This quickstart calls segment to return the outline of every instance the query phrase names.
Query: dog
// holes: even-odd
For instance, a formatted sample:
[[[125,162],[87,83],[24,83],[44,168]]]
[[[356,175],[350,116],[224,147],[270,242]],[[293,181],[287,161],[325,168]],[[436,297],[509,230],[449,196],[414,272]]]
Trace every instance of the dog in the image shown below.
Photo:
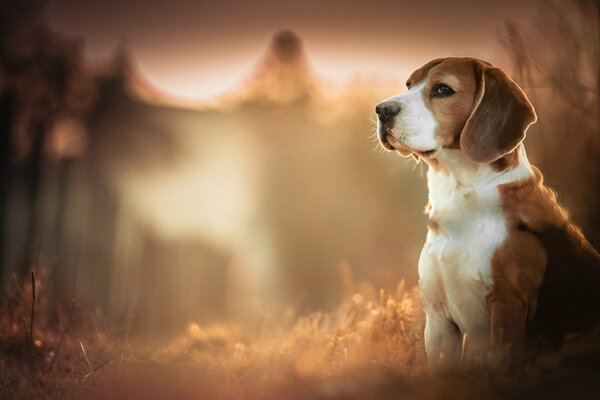
[[[385,149],[423,160],[428,166],[429,203],[424,211],[428,217],[428,234],[417,265],[426,321],[424,338],[428,364],[435,366],[468,363],[472,365],[491,365],[538,349],[558,346],[568,334],[592,328],[600,321],[600,256],[557,202],[555,193],[544,185],[541,172],[529,162],[523,143],[527,130],[537,119],[535,110],[525,93],[505,72],[480,59],[452,57],[433,60],[415,71],[406,82],[409,91],[389,98],[376,106],[378,139]]]

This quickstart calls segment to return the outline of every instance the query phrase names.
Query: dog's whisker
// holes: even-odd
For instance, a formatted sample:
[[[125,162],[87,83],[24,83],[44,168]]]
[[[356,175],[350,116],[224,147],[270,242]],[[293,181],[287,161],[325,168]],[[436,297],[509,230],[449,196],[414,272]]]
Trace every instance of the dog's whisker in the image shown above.
[[[418,165],[418,160],[415,160],[413,159],[415,162],[411,171],[411,173],[414,172]]]
[[[367,120],[374,124],[377,124],[377,120],[370,114],[367,115]]]

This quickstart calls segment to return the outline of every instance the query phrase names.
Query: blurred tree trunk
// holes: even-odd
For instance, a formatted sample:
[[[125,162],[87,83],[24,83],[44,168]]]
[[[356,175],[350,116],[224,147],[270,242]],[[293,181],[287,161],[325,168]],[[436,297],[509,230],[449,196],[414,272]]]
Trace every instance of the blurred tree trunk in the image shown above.
[[[12,133],[14,120],[16,97],[12,91],[6,91],[0,98],[0,289],[4,289],[4,275],[6,271],[5,261],[6,233],[7,228],[6,223],[8,189],[12,156]]]
[[[32,146],[28,161],[24,168],[24,180],[28,205],[28,215],[24,247],[19,271],[19,275],[26,276],[31,268],[35,265],[38,251],[39,253],[39,242],[38,227],[41,220],[40,189],[42,178],[42,173],[44,158],[45,124],[43,120],[38,120],[33,124],[32,141]]]
[[[74,166],[75,160],[71,158],[68,158],[58,161],[56,176],[57,194],[56,212],[53,224],[54,246],[56,259],[54,260],[53,277],[51,284],[50,296],[51,296],[50,324],[59,324],[59,309],[68,305],[69,300],[74,296],[73,292],[68,290],[66,283],[70,281],[64,277],[66,274],[65,269],[66,257],[62,258],[66,251],[66,246],[65,239],[67,235],[65,222],[68,216],[68,210],[71,205],[69,201],[70,195],[70,173]]]

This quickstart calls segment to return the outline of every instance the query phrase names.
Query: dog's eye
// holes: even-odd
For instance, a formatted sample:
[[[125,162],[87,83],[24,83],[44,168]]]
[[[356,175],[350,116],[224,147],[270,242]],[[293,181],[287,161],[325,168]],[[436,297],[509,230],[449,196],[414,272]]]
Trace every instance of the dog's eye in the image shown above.
[[[453,89],[448,86],[444,84],[438,84],[433,87],[431,94],[434,97],[447,97],[452,95],[456,92]]]

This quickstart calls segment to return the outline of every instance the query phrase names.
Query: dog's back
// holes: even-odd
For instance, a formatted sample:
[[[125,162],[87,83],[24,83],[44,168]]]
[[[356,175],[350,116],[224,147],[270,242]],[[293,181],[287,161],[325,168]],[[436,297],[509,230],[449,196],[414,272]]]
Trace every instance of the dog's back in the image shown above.
[[[553,192],[543,185],[541,173],[534,168],[536,179],[514,188],[504,188],[502,197],[505,209],[512,217],[517,229],[530,233],[540,241],[546,251],[547,259],[543,280],[537,297],[537,306],[528,330],[529,345],[558,346],[566,335],[590,329],[600,323],[600,255],[585,238],[579,228],[570,221],[564,209],[559,205]]]
[[[565,335],[592,328],[600,321],[600,256],[572,223],[561,227],[549,227],[536,234],[549,255],[543,282],[539,292],[537,309],[534,318],[532,329],[534,335],[540,335],[552,344],[559,344]]]

